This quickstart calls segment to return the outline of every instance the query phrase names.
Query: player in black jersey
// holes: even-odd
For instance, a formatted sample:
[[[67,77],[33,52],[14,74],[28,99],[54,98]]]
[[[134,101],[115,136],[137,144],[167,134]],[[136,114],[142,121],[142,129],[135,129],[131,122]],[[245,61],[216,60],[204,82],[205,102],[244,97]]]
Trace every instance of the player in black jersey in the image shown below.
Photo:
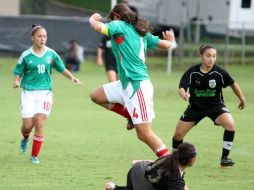
[[[102,66],[103,64],[104,63],[107,74],[107,75],[109,82],[117,81],[118,80],[117,69],[116,61],[114,55],[112,51],[111,40],[112,39],[108,36],[106,36],[104,35],[101,40],[98,47],[97,52],[97,65]]]
[[[227,71],[224,70],[215,64],[216,58],[216,49],[210,45],[202,45],[199,49],[202,63],[191,67],[182,76],[179,86],[179,94],[183,100],[189,101],[189,105],[181,117],[177,124],[174,136],[172,141],[173,149],[177,149],[178,145],[182,143],[184,137],[190,129],[206,116],[210,118],[216,125],[221,125],[225,129],[223,139],[224,142],[223,147],[221,161],[221,166],[234,166],[234,161],[228,157],[229,154],[232,147],[235,131],[235,127],[234,120],[231,114],[224,104],[222,89],[228,86],[230,86],[237,97],[239,98],[240,102],[238,108],[242,110],[245,106],[246,100],[239,86],[232,78]]]
[[[107,182],[106,185],[105,190],[189,190],[188,186],[185,183],[184,176],[186,168],[193,166],[196,160],[197,151],[194,145],[190,143],[185,142],[180,145],[178,151],[175,151],[171,154],[166,155],[154,161],[140,160],[134,163],[127,175],[127,184],[124,186],[120,186],[115,184],[111,182]]]

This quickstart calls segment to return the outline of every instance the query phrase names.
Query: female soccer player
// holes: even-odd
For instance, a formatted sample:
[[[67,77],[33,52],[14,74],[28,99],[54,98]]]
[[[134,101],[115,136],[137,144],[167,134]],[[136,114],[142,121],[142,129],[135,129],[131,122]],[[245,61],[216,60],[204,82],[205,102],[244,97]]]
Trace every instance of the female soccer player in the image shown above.
[[[21,95],[21,114],[23,119],[23,123],[21,128],[21,132],[23,136],[20,146],[20,151],[24,153],[27,149],[28,144],[29,136],[33,128],[35,129],[33,140],[32,153],[30,158],[31,162],[35,164],[40,163],[38,157],[44,137],[44,123],[46,119],[50,114],[53,101],[52,85],[51,78],[51,69],[53,68],[75,83],[80,84],[79,79],[75,78],[64,66],[60,58],[56,52],[45,45],[47,40],[47,34],[46,29],[42,26],[37,24],[32,26],[31,37],[33,45],[28,49],[22,53],[14,70],[14,74],[13,87],[16,88],[20,87],[23,88]]]
[[[163,48],[167,48],[171,47],[173,38],[173,33],[166,31],[163,35],[165,40],[161,40],[157,37],[148,32],[149,31],[149,27],[145,21],[137,17],[136,13],[132,12],[125,4],[116,4],[109,15],[111,22],[105,24],[100,22],[101,16],[100,14],[96,13],[91,16],[89,20],[91,27],[95,30],[105,35],[109,35],[111,38],[113,52],[116,58],[118,73],[120,80],[106,84],[92,91],[90,97],[96,103],[106,108],[119,114],[128,119],[130,126],[134,125],[139,139],[144,142],[156,153],[158,157],[168,154],[168,150],[159,137],[155,135],[151,128],[151,122],[154,117],[153,102],[153,87],[149,79],[147,72],[147,68],[145,64],[145,56],[147,48],[152,49],[158,47]]]
[[[244,96],[241,91],[240,87],[238,85],[227,72],[215,64],[217,54],[216,49],[212,46],[207,44],[200,47],[199,51],[202,63],[191,67],[184,74],[181,79],[179,86],[179,93],[182,99],[189,102],[189,105],[181,117],[176,127],[175,133],[173,137],[173,149],[177,149],[178,145],[182,143],[184,137],[190,129],[206,116],[210,118],[216,125],[221,125],[225,129],[223,139],[224,142],[223,147],[221,161],[221,166],[234,166],[234,161],[228,157],[230,151],[232,147],[235,131],[235,125],[231,114],[224,104],[222,89],[228,86],[230,86],[235,94],[240,100],[239,109],[244,109],[246,101]]]
[[[115,184],[111,182],[106,183],[106,190],[166,190],[188,190],[188,188],[185,184],[184,178],[184,172],[187,167],[191,167],[195,163],[196,159],[197,152],[195,146],[190,143],[184,143],[179,146],[177,151],[174,151],[171,155],[167,155],[159,159],[154,162],[146,161],[142,161],[135,163],[129,171],[127,175],[127,186],[120,186]]]

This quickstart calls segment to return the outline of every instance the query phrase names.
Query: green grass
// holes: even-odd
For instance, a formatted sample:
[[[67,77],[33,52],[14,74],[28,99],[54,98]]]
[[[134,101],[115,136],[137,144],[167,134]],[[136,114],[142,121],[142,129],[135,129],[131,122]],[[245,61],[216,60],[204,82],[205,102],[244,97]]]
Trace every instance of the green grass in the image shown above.
[[[126,180],[126,174],[133,159],[155,159],[154,155],[150,149],[137,139],[134,131],[125,130],[126,120],[92,103],[89,98],[89,92],[94,88],[107,82],[104,69],[97,67],[93,61],[89,60],[83,65],[81,72],[75,74],[84,84],[80,86],[74,85],[58,73],[53,72],[54,90],[54,104],[51,116],[47,119],[45,130],[45,140],[40,155],[41,165],[31,165],[29,159],[31,144],[28,152],[22,155],[18,151],[19,142],[21,138],[20,129],[21,121],[19,109],[19,103],[20,89],[12,89],[12,71],[17,58],[0,58],[0,99],[1,103],[0,128],[0,190],[25,190],[29,189],[52,190],[103,190],[105,181],[113,181],[123,185]],[[187,170],[186,181],[190,188],[194,190],[237,190],[241,189],[252,190],[254,185],[253,163],[254,153],[253,129],[254,123],[253,117],[254,109],[254,76],[253,72],[254,66],[250,65],[244,67],[234,65],[227,68],[241,87],[247,98],[247,105],[245,110],[241,111],[237,110],[238,100],[228,87],[224,92],[225,100],[235,119],[237,130],[235,141],[231,157],[237,162],[233,168],[225,169],[219,168],[219,160],[221,152],[223,128],[213,125],[209,119],[204,120],[188,134],[185,140],[193,142],[198,148],[198,159],[195,166]],[[154,101],[156,117],[153,123],[153,129],[164,141],[170,148],[171,140],[177,120],[188,104],[178,97],[177,88],[179,79],[183,72],[180,67],[174,66],[172,76],[167,76],[165,66],[151,68],[149,72],[155,89]],[[151,58],[147,61],[152,65],[156,62],[162,62],[161,59]]]

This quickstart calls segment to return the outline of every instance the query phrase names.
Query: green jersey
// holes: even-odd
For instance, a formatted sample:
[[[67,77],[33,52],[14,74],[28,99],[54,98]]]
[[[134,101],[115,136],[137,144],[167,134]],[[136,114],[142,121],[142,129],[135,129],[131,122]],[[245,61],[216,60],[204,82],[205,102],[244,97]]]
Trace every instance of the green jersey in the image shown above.
[[[13,75],[18,75],[22,78],[21,81],[21,87],[27,90],[52,90],[51,69],[52,67],[56,69],[58,72],[63,72],[65,69],[65,67],[57,53],[53,50],[47,47],[45,47],[45,52],[40,56],[36,55],[33,51],[32,47],[22,53],[15,68],[13,72],[15,74]]]
[[[145,64],[145,57],[147,48],[152,49],[156,49],[159,39],[157,36],[153,36],[151,33],[147,33],[144,37],[140,36],[132,25],[126,22],[122,21],[113,21],[107,24],[109,34],[112,38],[111,37],[112,45],[112,49],[115,56],[116,57],[118,73],[119,77],[124,89],[125,89],[130,81],[135,91],[139,88],[140,81],[144,80],[149,79],[148,73],[147,72],[147,68]]]

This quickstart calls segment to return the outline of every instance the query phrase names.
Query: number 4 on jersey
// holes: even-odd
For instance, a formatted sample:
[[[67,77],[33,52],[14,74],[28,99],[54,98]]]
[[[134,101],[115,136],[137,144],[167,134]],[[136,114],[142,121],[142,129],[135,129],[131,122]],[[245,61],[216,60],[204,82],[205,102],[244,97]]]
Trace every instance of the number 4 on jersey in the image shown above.
[[[136,108],[134,108],[133,113],[133,117],[137,119],[138,117],[138,115],[136,111]]]

